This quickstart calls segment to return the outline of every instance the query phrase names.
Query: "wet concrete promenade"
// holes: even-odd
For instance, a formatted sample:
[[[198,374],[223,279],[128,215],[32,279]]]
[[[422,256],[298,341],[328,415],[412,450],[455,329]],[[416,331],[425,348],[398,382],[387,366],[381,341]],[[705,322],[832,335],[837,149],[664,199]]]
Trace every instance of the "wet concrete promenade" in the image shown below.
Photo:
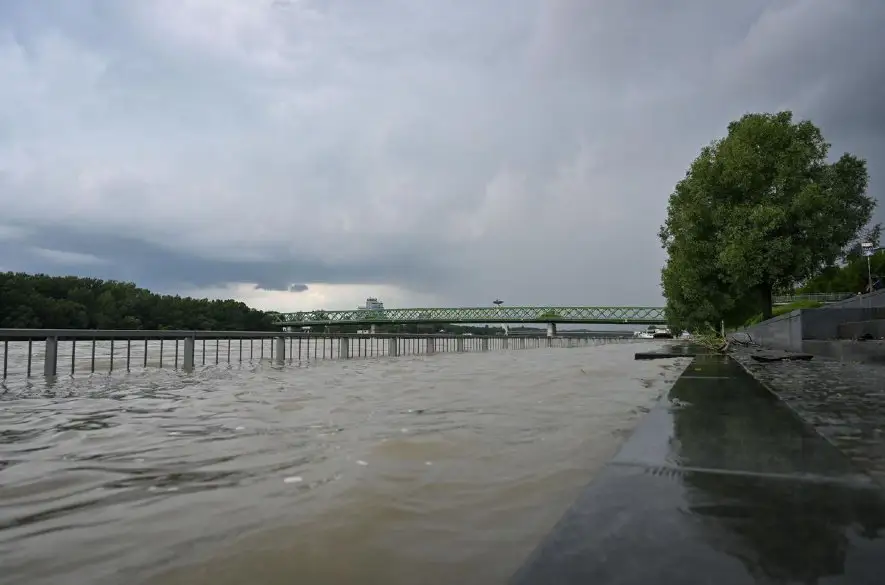
[[[743,365],[820,434],[835,445],[859,467],[866,470],[885,488],[885,366],[879,365],[845,362],[817,357],[809,361],[758,362],[752,359],[753,349],[744,349],[734,352],[733,357]]]
[[[862,584],[885,583],[885,491],[867,474],[730,358],[720,356],[699,356],[647,416],[605,470],[590,485],[514,577],[513,585],[560,584],[627,585]]]

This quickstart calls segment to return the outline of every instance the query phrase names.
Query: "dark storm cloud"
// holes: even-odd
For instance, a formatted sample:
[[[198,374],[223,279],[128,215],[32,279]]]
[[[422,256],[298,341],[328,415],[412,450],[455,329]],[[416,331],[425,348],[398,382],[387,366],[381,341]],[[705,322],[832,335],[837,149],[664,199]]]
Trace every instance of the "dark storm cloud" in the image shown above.
[[[412,258],[399,258],[384,264],[332,265],[321,260],[293,260],[233,261],[213,260],[171,251],[167,248],[123,236],[98,234],[54,228],[50,230],[36,230],[26,235],[18,231],[15,238],[7,239],[0,248],[0,267],[4,270],[86,275],[101,278],[131,281],[149,288],[166,291],[182,288],[206,288],[222,286],[232,282],[253,283],[266,290],[302,292],[309,289],[303,282],[346,284],[354,281],[368,284],[406,281],[409,277],[421,275],[428,280],[433,278],[433,274],[424,274],[421,263]]]
[[[395,0],[268,3],[240,0],[160,0],[142,3],[82,1],[0,4],[0,225],[0,267],[100,274],[168,290],[181,286],[210,287],[237,280],[286,291],[296,283],[375,283],[434,293],[448,303],[471,304],[505,294],[508,303],[659,304],[659,270],[664,258],[655,235],[664,215],[668,195],[702,145],[725,133],[728,122],[749,111],[790,110],[819,124],[837,155],[846,149],[869,160],[872,194],[880,197],[885,179],[885,69],[880,62],[885,50],[885,3],[880,0],[749,0],[741,2],[630,0],[513,0],[503,12],[500,1],[403,3]]]

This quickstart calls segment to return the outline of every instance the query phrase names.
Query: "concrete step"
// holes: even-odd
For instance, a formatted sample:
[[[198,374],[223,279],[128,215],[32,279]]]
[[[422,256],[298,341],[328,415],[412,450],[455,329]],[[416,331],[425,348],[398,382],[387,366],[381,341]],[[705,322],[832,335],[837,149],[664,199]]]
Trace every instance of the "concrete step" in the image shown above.
[[[881,339],[885,338],[885,318],[877,318],[843,323],[837,326],[837,337],[840,339],[856,339],[869,336],[873,339]]]

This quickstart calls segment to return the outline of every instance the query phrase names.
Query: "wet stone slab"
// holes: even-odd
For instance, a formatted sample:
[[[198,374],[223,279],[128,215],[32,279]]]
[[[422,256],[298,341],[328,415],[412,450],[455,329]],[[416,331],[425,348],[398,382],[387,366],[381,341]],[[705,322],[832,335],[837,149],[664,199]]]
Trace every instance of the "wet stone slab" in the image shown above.
[[[788,361],[763,363],[752,359],[752,350],[740,350],[732,356],[773,392],[804,421],[842,451],[860,468],[885,486],[885,366],[844,362],[818,358],[806,362]]]
[[[514,581],[519,584],[670,585],[730,585],[831,583],[858,585],[881,585],[883,547],[879,536],[885,526],[885,506],[878,492],[861,487],[812,483],[785,479],[776,481],[760,476],[708,474],[700,471],[619,466],[610,466],[584,494]]]
[[[696,357],[665,397],[649,412],[616,456],[574,504],[512,579],[513,584],[677,585],[710,584],[724,585],[787,584],[881,584],[885,563],[885,491],[866,473],[744,370],[736,360],[720,356]]]

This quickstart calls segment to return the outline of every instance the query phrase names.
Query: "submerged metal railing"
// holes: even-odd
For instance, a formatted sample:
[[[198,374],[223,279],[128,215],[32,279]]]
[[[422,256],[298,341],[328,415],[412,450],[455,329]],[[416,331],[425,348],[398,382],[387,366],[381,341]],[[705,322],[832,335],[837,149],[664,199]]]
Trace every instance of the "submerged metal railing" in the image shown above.
[[[259,332],[224,331],[17,329],[0,329],[0,349],[2,357],[2,380],[14,374],[31,377],[36,371],[47,377],[55,377],[62,371],[73,375],[78,372],[114,372],[119,366],[130,372],[133,367],[169,367],[189,372],[198,366],[268,361],[277,364],[335,359],[430,354],[442,352],[467,352],[548,347],[570,347],[635,340],[609,337],[481,336],[442,334],[319,334],[269,331]]]

